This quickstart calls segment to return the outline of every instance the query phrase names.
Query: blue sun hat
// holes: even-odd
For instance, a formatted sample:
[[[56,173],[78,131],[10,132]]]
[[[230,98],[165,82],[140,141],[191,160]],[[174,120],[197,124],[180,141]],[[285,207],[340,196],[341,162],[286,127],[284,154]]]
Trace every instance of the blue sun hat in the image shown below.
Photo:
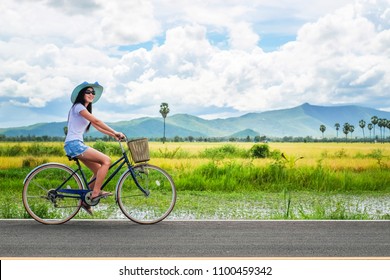
[[[84,88],[88,87],[92,87],[93,88],[95,92],[95,96],[93,102],[91,103],[96,103],[100,98],[102,94],[103,90],[103,87],[97,82],[93,83],[83,82],[74,89],[71,96],[71,102],[74,103],[80,91]]]

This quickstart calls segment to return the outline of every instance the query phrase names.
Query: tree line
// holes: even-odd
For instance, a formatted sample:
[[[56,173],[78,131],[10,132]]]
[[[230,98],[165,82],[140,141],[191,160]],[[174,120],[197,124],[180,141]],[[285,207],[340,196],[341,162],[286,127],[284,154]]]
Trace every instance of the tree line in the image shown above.
[[[359,120],[359,126],[362,131],[362,139],[367,139],[365,133],[365,128],[367,127],[369,134],[369,139],[377,141],[385,142],[386,136],[386,129],[390,129],[390,120],[383,118],[379,118],[376,116],[371,116],[371,122],[367,124],[365,120]],[[345,135],[346,142],[348,140],[348,134],[350,134],[350,140],[353,136],[353,132],[355,131],[355,126],[347,122],[341,127],[340,122],[335,124],[334,126],[336,130],[336,136],[338,139],[338,135],[340,127]],[[326,130],[326,126],[322,124],[319,128],[322,134],[322,138],[324,138],[324,133]],[[379,129],[379,135],[376,134],[376,125]]]

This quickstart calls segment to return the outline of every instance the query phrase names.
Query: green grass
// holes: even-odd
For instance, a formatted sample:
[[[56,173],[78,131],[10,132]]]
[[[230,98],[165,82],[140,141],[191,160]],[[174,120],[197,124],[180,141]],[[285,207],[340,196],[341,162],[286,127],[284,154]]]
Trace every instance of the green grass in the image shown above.
[[[336,192],[354,192],[356,193],[370,191],[390,192],[390,184],[386,184],[389,180],[389,170],[385,171],[377,168],[357,172],[353,170],[340,170],[336,171],[328,168],[316,167],[309,167],[289,168],[277,163],[273,163],[263,167],[256,166],[249,161],[242,163],[231,161],[221,163],[212,161],[192,169],[172,170],[171,172],[174,177],[179,190],[204,191],[242,192],[253,191],[281,192],[286,189],[293,191]]]
[[[390,219],[390,169],[388,145],[352,144],[347,146],[335,144],[279,144],[269,151],[269,157],[265,159],[254,159],[249,153],[254,144],[194,143],[196,144],[183,143],[164,145],[151,142],[151,163],[163,167],[173,176],[178,192],[177,205],[169,218],[174,219],[353,219]],[[0,218],[28,218],[22,203],[23,180],[33,167],[46,162],[58,160],[61,144],[55,143],[39,146],[29,143],[7,144],[0,145],[1,162],[0,167]],[[112,197],[100,203],[95,209],[94,218],[124,218]],[[118,145],[114,143],[98,142],[91,144],[115,158]],[[20,156],[20,161],[16,167],[4,167],[6,162]],[[89,218],[88,214],[81,211],[75,218]],[[108,185],[107,190],[114,191],[116,180]],[[62,154],[63,163],[71,164]],[[283,151],[286,157],[280,157]],[[38,150],[39,157],[33,150]]]
[[[390,195],[389,184],[384,184],[388,179],[388,172],[378,169],[355,172],[350,170],[334,171],[322,168],[303,167],[299,168],[290,168],[276,164],[271,164],[262,168],[257,167],[249,162],[242,164],[232,161],[222,163],[211,161],[194,169],[178,170],[168,170],[173,176],[177,187],[178,195],[176,207],[171,215],[170,219],[321,219],[390,219]],[[24,176],[31,170],[27,168],[0,170],[0,218],[28,218],[22,203],[21,196]],[[102,201],[95,209],[94,218],[123,218],[113,198]],[[75,218],[90,218],[85,212],[81,211]],[[113,191],[115,182],[108,187]]]

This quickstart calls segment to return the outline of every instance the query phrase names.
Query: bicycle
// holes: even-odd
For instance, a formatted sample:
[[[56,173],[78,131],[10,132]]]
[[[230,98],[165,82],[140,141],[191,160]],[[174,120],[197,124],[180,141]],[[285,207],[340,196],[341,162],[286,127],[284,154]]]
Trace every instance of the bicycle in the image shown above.
[[[126,169],[117,181],[115,193],[115,200],[123,214],[132,221],[141,224],[155,224],[165,219],[172,211],[176,202],[176,188],[171,176],[161,168],[147,163],[150,159],[148,142],[146,138],[129,141],[125,138],[133,163],[129,158],[120,140],[118,141],[123,155],[111,165],[110,169],[117,166],[110,176],[106,178],[102,186],[102,190],[116,175],[126,165]],[[73,218],[79,212],[83,201],[91,206],[97,205],[101,199],[91,200],[92,192],[89,186],[95,179],[88,181],[78,159],[67,157],[77,163],[76,171],[66,165],[54,162],[43,164],[33,169],[25,178],[22,197],[24,206],[30,216],[37,221],[44,224],[62,224]]]

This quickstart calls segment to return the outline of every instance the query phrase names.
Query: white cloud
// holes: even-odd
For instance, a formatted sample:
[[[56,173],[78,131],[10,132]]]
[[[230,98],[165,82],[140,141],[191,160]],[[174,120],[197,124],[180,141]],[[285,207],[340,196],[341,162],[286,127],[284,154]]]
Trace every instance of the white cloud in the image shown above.
[[[114,45],[126,45],[135,44],[151,40],[161,32],[160,25],[154,16],[154,9],[152,3],[148,1],[136,0],[138,1],[106,1],[100,0],[103,7],[101,26],[101,39],[105,45],[113,46]]]
[[[383,45],[382,41],[387,39],[382,33],[388,30],[377,31],[376,23],[369,20],[362,15],[360,5],[349,5],[312,23],[305,24],[298,32],[297,40],[284,46],[279,50],[272,53],[265,53],[252,42],[252,52],[242,48],[227,50],[222,50],[212,46],[207,40],[204,27],[197,25],[188,25],[169,30],[164,44],[149,51],[143,50],[131,59],[126,61],[127,70],[132,73],[137,73],[138,78],[133,76],[128,85],[130,90],[127,99],[131,104],[138,103],[152,104],[169,99],[174,106],[181,108],[197,106],[233,108],[242,112],[264,110],[298,105],[304,102],[320,103],[352,103],[356,101],[365,102],[370,100],[369,96],[382,94],[382,87],[378,88],[377,83],[388,86],[389,72],[385,67],[389,62],[382,52]],[[137,71],[131,70],[130,65],[137,65]],[[367,9],[372,8],[367,2]],[[145,95],[147,100],[142,102]],[[374,46],[381,46],[377,50]],[[121,64],[121,69],[126,68]]]
[[[44,108],[57,100],[68,98],[74,86],[83,81],[98,81],[106,87],[101,103],[96,105],[102,116],[113,116],[118,119],[130,116],[157,115],[160,102],[168,102],[173,112],[219,116],[290,107],[306,102],[318,104],[354,103],[380,108],[390,108],[390,102],[386,96],[390,89],[390,0],[365,0],[319,1],[311,6],[304,0],[270,2],[261,0],[248,3],[240,1],[213,1],[209,3],[202,1],[102,1],[4,0],[0,5],[0,98],[0,104]],[[265,52],[259,47],[264,33],[283,34],[296,34],[296,39],[271,52]],[[133,45],[151,42],[151,47],[125,51]]]
[[[230,27],[230,46],[234,49],[238,49],[242,50],[249,51],[253,50],[257,45],[260,39],[258,35],[254,32],[252,28],[248,23],[244,22],[238,22]]]

